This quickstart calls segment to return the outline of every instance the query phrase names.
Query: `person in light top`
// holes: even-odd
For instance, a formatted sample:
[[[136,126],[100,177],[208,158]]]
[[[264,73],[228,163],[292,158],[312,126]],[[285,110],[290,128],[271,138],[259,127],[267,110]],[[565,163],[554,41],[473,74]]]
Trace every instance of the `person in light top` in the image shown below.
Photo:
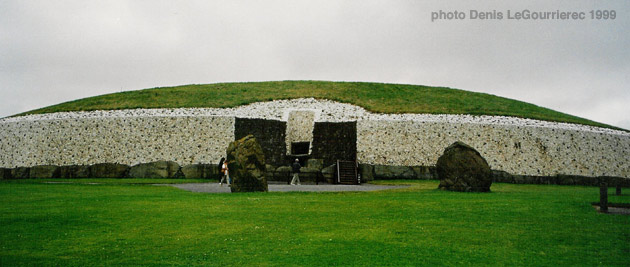
[[[220,162],[221,168],[221,172],[223,175],[223,176],[221,179],[220,184],[222,187],[223,183],[224,182],[225,182],[229,185],[231,185],[231,179],[229,175],[228,161],[225,160],[225,158],[222,158]]]

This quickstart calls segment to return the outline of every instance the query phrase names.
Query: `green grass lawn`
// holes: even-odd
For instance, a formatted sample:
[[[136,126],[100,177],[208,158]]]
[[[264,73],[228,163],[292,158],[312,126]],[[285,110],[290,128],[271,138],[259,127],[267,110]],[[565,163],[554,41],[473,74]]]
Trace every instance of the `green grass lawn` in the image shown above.
[[[630,265],[630,216],[596,213],[589,203],[598,200],[598,187],[493,184],[491,193],[457,193],[436,190],[438,181],[395,181],[387,183],[412,183],[411,187],[393,191],[338,193],[267,193],[213,194],[194,193],[173,188],[144,185],[142,181],[132,183],[88,184],[81,180],[76,184],[51,184],[36,180],[0,181],[0,266],[22,265],[204,265],[271,266],[304,265],[472,265]],[[622,196],[610,196],[610,202],[630,202],[630,196],[626,190]]]
[[[196,85],[189,85],[148,89],[109,94],[81,99],[30,111],[19,115],[47,113],[65,111],[112,110],[119,109],[154,108],[233,107],[254,102],[311,97],[321,99],[328,99],[361,106],[371,111],[381,113],[413,113],[448,114],[498,115],[583,124],[618,129],[614,127],[520,101],[483,93],[479,93],[450,88],[415,85],[351,82],[301,81],[275,81],[270,82],[227,83]]]

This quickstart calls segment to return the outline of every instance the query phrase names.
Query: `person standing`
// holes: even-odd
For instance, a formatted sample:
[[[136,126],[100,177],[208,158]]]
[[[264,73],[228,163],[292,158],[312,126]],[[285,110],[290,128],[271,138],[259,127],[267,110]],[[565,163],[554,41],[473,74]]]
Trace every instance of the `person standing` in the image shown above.
[[[219,164],[218,165],[218,169],[220,173],[220,177],[219,175],[220,180],[222,179],[224,175],[223,170],[223,164],[225,160],[225,159],[223,156],[220,160]]]
[[[223,157],[221,160],[223,162],[221,167],[221,171],[223,174],[223,176],[220,182],[221,187],[222,186],[224,181],[229,185],[231,185],[231,180],[229,176],[229,172],[228,163]]]
[[[292,165],[293,178],[291,182],[291,185],[300,185],[299,174],[301,166],[298,159],[295,159],[295,161]]]

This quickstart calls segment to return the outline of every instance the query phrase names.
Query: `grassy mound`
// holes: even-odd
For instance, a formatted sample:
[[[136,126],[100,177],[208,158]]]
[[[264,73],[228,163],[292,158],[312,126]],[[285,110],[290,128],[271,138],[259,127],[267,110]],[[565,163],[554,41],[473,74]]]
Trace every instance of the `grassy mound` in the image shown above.
[[[198,85],[189,85],[148,89],[109,94],[71,101],[23,113],[18,115],[36,114],[69,111],[113,110],[120,109],[151,108],[178,108],[211,107],[218,108],[233,107],[255,102],[310,97],[320,99],[327,99],[357,105],[373,112],[384,113],[470,114],[475,115],[497,115],[582,124],[619,129],[612,126],[592,121],[523,102],[488,94],[441,87],[434,87],[415,85],[351,82],[299,81],[277,81],[275,82],[226,83]]]

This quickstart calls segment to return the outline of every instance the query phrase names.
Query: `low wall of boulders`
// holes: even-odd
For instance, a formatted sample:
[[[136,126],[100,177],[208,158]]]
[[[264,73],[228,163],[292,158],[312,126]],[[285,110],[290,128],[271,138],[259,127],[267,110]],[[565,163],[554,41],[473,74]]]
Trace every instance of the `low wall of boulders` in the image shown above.
[[[29,167],[5,168],[0,168],[0,179],[35,179],[58,178],[177,178],[200,179],[218,179],[220,175],[217,164],[190,164],[182,166],[175,162],[171,161],[155,161],[157,162],[142,163],[131,166],[123,164],[113,163],[102,163],[90,165],[69,165],[63,166],[45,165],[41,165]]]
[[[599,186],[600,179],[606,179],[612,185],[618,185],[624,187],[630,187],[630,178],[603,176],[597,177],[570,175],[538,176],[520,175],[512,174],[502,171],[492,170],[492,182],[518,184],[538,184],[561,185],[570,185]],[[359,171],[362,181],[383,180],[439,180],[435,166],[393,166],[381,165],[359,164]]]
[[[0,168],[0,179],[35,179],[58,178],[176,178],[199,179],[220,179],[218,164],[190,164],[182,166],[173,161],[157,161],[148,163],[143,163],[131,166],[123,164],[109,163],[103,163],[91,165],[72,165],[64,166],[42,165],[30,167]],[[586,186],[599,186],[601,179],[605,179],[610,186],[618,186],[630,188],[630,179],[619,177],[596,177],[569,175],[541,176],[515,175],[502,171],[492,170],[493,182],[519,184],[581,185]],[[435,166],[398,166],[359,164],[359,172],[362,182],[377,180],[439,180]],[[332,183],[336,168],[335,164],[323,167],[321,159],[310,159],[301,170],[301,181],[306,182],[325,182]],[[275,167],[268,164],[265,174],[267,181],[288,182],[292,176],[290,166]]]

